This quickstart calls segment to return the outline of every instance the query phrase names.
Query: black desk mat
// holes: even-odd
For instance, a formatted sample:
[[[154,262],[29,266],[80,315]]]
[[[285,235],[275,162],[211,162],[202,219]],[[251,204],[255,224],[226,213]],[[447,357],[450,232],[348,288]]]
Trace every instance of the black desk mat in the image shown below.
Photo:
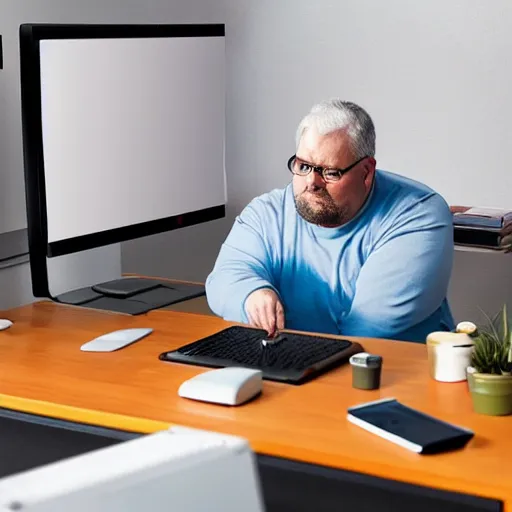
[[[217,368],[231,366],[237,366],[262,369],[264,379],[300,384],[334,367],[345,363],[352,354],[363,351],[359,344],[347,340],[306,334],[293,333],[285,331],[281,333],[281,341],[265,345],[262,340],[267,338],[267,331],[243,326],[233,326],[181,347],[176,350],[165,352],[159,355],[161,360]]]

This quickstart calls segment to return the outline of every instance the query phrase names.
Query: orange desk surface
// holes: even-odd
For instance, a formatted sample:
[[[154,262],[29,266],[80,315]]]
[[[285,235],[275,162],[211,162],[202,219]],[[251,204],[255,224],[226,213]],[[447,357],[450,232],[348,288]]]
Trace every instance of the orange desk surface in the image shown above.
[[[180,398],[176,393],[182,381],[208,369],[192,366],[163,362],[158,359],[159,354],[232,325],[216,317],[160,310],[139,316],[130,316],[55,304],[43,301],[4,312],[0,314],[15,322],[10,329],[0,332],[0,406],[75,421],[142,432],[151,432],[177,424],[244,436],[258,453],[339,468],[404,482],[502,500],[507,511],[512,511],[512,417],[488,417],[473,413],[466,383],[444,384],[429,379],[425,345],[363,338],[358,339],[365,349],[382,355],[384,360],[381,390],[362,391],[351,388],[351,368],[345,365],[301,386],[265,381],[263,394],[257,400],[237,408],[201,403]],[[406,404],[442,419],[475,430],[475,437],[464,450],[433,456],[418,455],[367,432],[347,421],[346,414],[349,406],[386,397],[394,397]],[[152,335],[128,347],[114,353],[84,353],[79,349],[82,344],[99,335],[116,329],[143,326],[155,328]]]

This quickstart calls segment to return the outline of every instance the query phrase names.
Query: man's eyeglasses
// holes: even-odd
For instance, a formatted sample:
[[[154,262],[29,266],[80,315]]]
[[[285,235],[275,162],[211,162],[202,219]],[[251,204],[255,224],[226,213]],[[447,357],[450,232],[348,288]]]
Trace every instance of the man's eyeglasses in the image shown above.
[[[326,182],[336,182],[340,180],[342,176],[348,172],[368,156],[364,156],[349,166],[343,169],[335,168],[325,168],[320,166],[316,166],[298,158],[295,154],[288,161],[288,169],[294,174],[301,176],[307,176],[312,171],[319,173]]]

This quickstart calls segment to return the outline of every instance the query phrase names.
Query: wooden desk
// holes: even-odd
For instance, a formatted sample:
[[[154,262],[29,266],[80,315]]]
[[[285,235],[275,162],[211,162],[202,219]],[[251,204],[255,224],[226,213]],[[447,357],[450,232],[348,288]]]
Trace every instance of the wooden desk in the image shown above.
[[[365,349],[382,355],[384,359],[382,386],[378,391],[359,391],[352,388],[350,366],[344,366],[300,387],[265,381],[263,396],[237,409],[190,401],[178,397],[177,390],[181,382],[206,369],[158,361],[159,354],[232,325],[216,317],[168,311],[155,311],[135,317],[41,302],[1,313],[14,322],[13,327],[0,333],[0,406],[84,423],[140,432],[154,432],[173,423],[244,436],[258,454],[309,463],[421,486],[502,500],[506,511],[512,511],[512,417],[499,418],[473,414],[466,383],[442,384],[431,380],[428,375],[425,346],[416,344],[367,339],[359,339]],[[474,429],[476,436],[464,450],[436,456],[417,455],[365,431],[345,420],[348,406],[384,397],[393,397],[441,419]],[[114,353],[84,353],[79,350],[81,344],[103,333],[116,329],[150,325],[155,333],[140,342]]]

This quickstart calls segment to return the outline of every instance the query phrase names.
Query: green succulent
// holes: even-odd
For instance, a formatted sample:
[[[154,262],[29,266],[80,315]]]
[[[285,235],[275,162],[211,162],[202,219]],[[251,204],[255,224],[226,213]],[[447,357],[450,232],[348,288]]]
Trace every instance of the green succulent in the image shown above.
[[[478,373],[512,375],[512,331],[510,328],[506,304],[505,304],[500,312],[497,313],[493,319],[483,312],[488,321],[487,325],[478,328],[478,334],[474,339],[474,349],[472,354],[471,363]]]

